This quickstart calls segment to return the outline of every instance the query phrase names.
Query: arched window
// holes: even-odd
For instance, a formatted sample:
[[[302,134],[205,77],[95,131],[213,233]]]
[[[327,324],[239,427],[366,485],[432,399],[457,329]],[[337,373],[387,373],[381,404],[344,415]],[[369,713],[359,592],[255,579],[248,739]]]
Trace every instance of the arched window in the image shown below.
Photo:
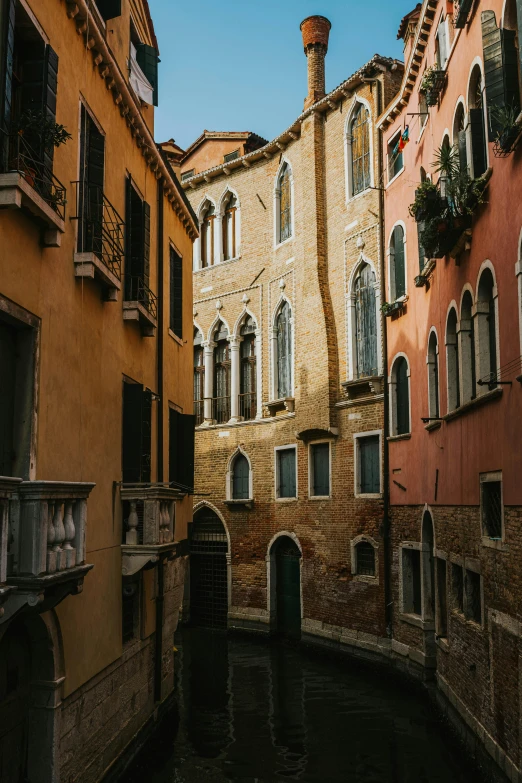
[[[460,102],[457,107],[455,115],[453,133],[453,145],[458,148],[459,162],[460,170],[463,172],[467,172],[468,167],[467,160],[467,145],[466,122],[464,107],[462,103]]]
[[[457,335],[457,315],[456,311],[453,307],[448,314],[446,329],[446,354],[447,376],[448,412],[455,410],[460,406],[460,384],[459,351]]]
[[[358,104],[350,124],[351,148],[351,195],[354,196],[366,190],[371,184],[370,134],[370,117],[368,109],[362,104]]]
[[[200,237],[201,247],[201,267],[205,268],[214,264],[214,234],[215,208],[213,203],[208,200],[201,213]]]
[[[196,425],[202,424],[204,418],[204,376],[205,372],[204,363],[204,355],[202,343],[203,339],[201,333],[198,329],[194,329],[194,376],[193,380],[194,390],[194,412],[196,419]]]
[[[232,464],[231,479],[232,499],[237,500],[246,499],[250,499],[250,468],[248,460],[244,454],[238,453]]]
[[[251,316],[247,316],[240,330],[240,335],[243,337],[240,348],[240,382],[239,415],[246,420],[250,420],[256,417],[257,409],[256,382],[257,378],[256,361],[256,324]]]
[[[277,347],[276,378],[276,388],[277,398],[281,399],[292,395],[292,334],[291,311],[289,303],[285,300],[281,306],[277,316],[275,325],[276,331]]]
[[[292,195],[291,190],[290,171],[289,167],[286,163],[283,167],[279,176],[277,188],[279,214],[278,217],[278,236],[277,240],[280,244],[292,236],[292,206],[291,201]]]
[[[391,380],[392,384],[392,435],[401,435],[410,433],[410,419],[409,370],[407,361],[404,356],[399,356],[395,361],[392,368]]]
[[[238,221],[237,217],[238,203],[236,196],[232,193],[230,193],[224,205],[224,209],[222,221],[222,234],[223,256],[224,261],[236,258],[238,254]]]
[[[404,230],[401,225],[396,225],[393,230],[390,246],[390,291],[391,301],[394,301],[405,295],[406,291],[405,256],[405,247]]]
[[[369,264],[362,264],[354,283],[356,340],[356,378],[378,376],[377,314],[376,312],[375,275]]]
[[[462,403],[468,402],[476,397],[475,342],[475,335],[474,322],[472,317],[473,301],[470,291],[466,291],[462,298],[461,311],[461,315],[459,327],[459,343],[461,362],[461,393]]]
[[[439,418],[439,382],[438,343],[436,334],[433,330],[429,336],[427,362],[428,372],[428,409],[430,418]]]
[[[480,387],[483,392],[496,386],[497,368],[496,322],[495,291],[495,283],[491,270],[487,267],[482,273],[479,281],[476,306],[476,319],[477,323],[476,334],[478,343],[477,348],[478,365],[477,374],[482,383]]]
[[[482,74],[479,64],[476,64],[472,71],[469,84],[469,95],[468,99],[469,111],[469,137],[471,153],[471,173],[474,178],[478,178],[486,171],[487,165],[487,145],[485,129],[484,106],[484,100],[483,96],[484,88]]]
[[[359,575],[375,577],[376,573],[375,560],[375,550],[373,545],[369,541],[362,540],[357,543],[354,548],[355,554],[355,573]]]
[[[228,331],[223,322],[219,322],[214,333],[214,368],[213,401],[213,419],[218,423],[222,423],[227,422],[230,418],[230,371],[231,367],[230,354],[230,348],[228,340]]]

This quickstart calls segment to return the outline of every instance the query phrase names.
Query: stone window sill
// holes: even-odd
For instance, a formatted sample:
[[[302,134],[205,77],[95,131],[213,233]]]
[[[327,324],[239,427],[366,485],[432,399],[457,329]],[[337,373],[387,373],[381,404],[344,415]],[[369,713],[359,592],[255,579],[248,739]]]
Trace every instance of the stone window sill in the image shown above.
[[[440,429],[442,422],[440,421],[435,421],[429,423],[425,425],[425,430],[429,432]]]
[[[277,503],[292,503],[297,502],[298,498],[297,497],[289,498],[283,497],[285,498],[280,497],[276,497],[276,499],[275,499]]]
[[[24,209],[32,214],[37,221],[44,224],[45,228],[43,234],[43,245],[49,247],[59,247],[61,243],[61,236],[65,231],[65,222],[25,179],[18,171],[0,174],[0,208]]]
[[[443,652],[448,653],[449,653],[449,644],[448,639],[447,637],[443,637],[435,636],[435,641],[437,645]]]
[[[74,254],[75,276],[79,278],[85,278],[98,279],[100,283],[105,291],[105,299],[108,301],[117,301],[118,293],[121,289],[121,282],[116,276],[100,259],[94,252],[77,252]]]
[[[157,321],[146,309],[141,302],[135,301],[123,301],[123,317],[124,321],[135,321],[139,322],[142,336],[147,337],[154,337],[157,325]]]
[[[182,339],[180,338],[169,328],[169,336],[176,342],[181,346],[184,344]]]
[[[244,507],[248,509],[252,509],[254,505],[254,499],[228,499],[223,502],[230,507]]]
[[[496,539],[492,539],[486,536],[483,536],[481,542],[482,546],[490,548],[502,552],[509,552],[510,548],[504,541]]]
[[[458,408],[443,416],[443,420],[447,422],[464,415],[473,410],[497,399],[501,397],[503,393],[502,388],[496,388],[475,398],[475,399],[465,403]]]
[[[434,630],[435,626],[434,621],[423,620],[421,616],[413,614],[407,613],[399,613],[399,619],[407,623],[416,627],[420,628],[425,631],[430,631]]]
[[[411,433],[405,433],[405,434],[390,436],[387,437],[387,440],[390,442],[405,440],[407,440],[411,439]]]
[[[353,574],[353,581],[363,583],[374,586],[379,586],[379,580],[377,576],[373,576],[358,574]]]

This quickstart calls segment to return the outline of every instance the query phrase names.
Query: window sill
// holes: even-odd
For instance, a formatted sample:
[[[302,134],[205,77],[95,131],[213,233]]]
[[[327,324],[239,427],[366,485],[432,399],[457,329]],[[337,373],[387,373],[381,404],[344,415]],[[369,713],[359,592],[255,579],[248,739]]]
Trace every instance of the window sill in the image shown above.
[[[492,539],[484,535],[481,540],[482,546],[496,550],[502,552],[509,552],[510,550],[509,546],[504,541],[496,539]]]
[[[0,208],[25,209],[33,215],[38,221],[42,221],[45,226],[43,238],[43,245],[47,247],[61,247],[61,236],[65,231],[65,222],[34,189],[18,171],[0,174]]]
[[[282,247],[293,241],[294,237],[292,234],[291,236],[282,242],[280,242],[274,245],[274,250],[278,251],[277,250]]]
[[[223,502],[230,507],[243,507],[248,509],[252,509],[254,505],[254,499],[228,499]]]
[[[405,169],[404,165],[403,167],[388,183],[385,187],[386,191],[401,175],[405,170]]]
[[[123,321],[137,321],[140,325],[142,336],[147,337],[154,337],[157,325],[157,321],[145,308],[139,301],[123,301]]]
[[[387,441],[391,442],[411,439],[411,433],[406,433],[404,434],[396,435],[387,437]]]
[[[447,637],[443,637],[435,636],[435,641],[437,645],[443,652],[448,653],[450,652],[448,639]]]
[[[274,411],[286,409],[288,413],[295,413],[295,398],[291,396],[283,398],[269,401],[270,402],[265,403],[265,406],[273,416]]]
[[[475,399],[465,403],[458,408],[442,417],[445,422],[447,422],[464,415],[473,410],[501,397],[503,393],[503,388],[496,388],[492,390],[475,398]]]
[[[407,613],[399,613],[399,619],[403,621],[416,627],[420,628],[425,631],[433,631],[435,627],[435,624],[433,620],[427,621],[423,620],[421,616],[413,614]]]
[[[182,339],[180,338],[169,328],[169,336],[176,342],[181,346],[185,345],[184,344]]]
[[[355,201],[361,198],[369,193],[374,187],[373,184],[369,186],[364,190],[358,193],[347,198],[346,203],[347,208],[350,208]]]
[[[75,276],[82,279],[85,278],[98,279],[103,287],[106,301],[117,301],[118,291],[121,291],[121,282],[108,268],[99,258],[95,253],[91,252],[80,253],[76,252],[74,256]]]
[[[364,575],[360,574],[352,574],[352,581],[363,583],[374,586],[379,586],[379,580],[377,576]]]
[[[429,432],[440,429],[442,422],[440,421],[436,421],[428,423],[424,427],[427,432]]]
[[[309,495],[307,500],[314,501],[322,501],[331,500],[332,496],[331,495],[325,496],[321,496]]]
[[[356,492],[355,494],[354,492],[354,497],[359,499],[378,500],[382,500],[383,498],[383,494],[381,493],[360,493]]]
[[[290,503],[297,502],[298,498],[296,497],[287,497],[289,498],[283,497],[285,498],[279,497],[275,497],[275,501],[279,503]]]

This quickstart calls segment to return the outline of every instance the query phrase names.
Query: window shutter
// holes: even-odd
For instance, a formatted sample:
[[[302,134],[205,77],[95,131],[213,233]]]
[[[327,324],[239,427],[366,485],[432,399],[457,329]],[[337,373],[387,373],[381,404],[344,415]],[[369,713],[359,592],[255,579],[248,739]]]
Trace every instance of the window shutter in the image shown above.
[[[151,227],[150,206],[147,202],[143,202],[143,279],[146,286],[149,287],[150,279],[150,243]]]
[[[248,461],[244,455],[239,454],[234,461],[233,466],[233,482],[232,491],[233,499],[249,499],[249,466]]]
[[[169,409],[169,481],[189,489],[189,492],[193,492],[194,482],[194,450],[195,416],[191,414],[182,414],[174,409]]]
[[[15,28],[15,0],[6,0],[4,3],[4,25],[0,32],[5,43],[5,54],[3,58],[3,68],[0,64],[0,74],[2,77],[2,83],[0,86],[0,95],[2,114],[2,128],[8,132],[10,128],[12,120],[12,90]]]
[[[395,299],[405,295],[405,268],[404,245],[404,233],[401,226],[396,226],[394,230],[394,238],[393,242],[394,256],[394,270],[395,292]]]
[[[136,47],[136,57],[138,64],[154,90],[153,99],[154,106],[158,106],[158,66],[159,58],[156,48],[139,42]]]
[[[462,172],[466,172],[468,167],[467,162],[467,144],[466,131],[461,129],[458,134],[458,145],[459,159],[460,169]]]
[[[417,224],[418,246],[419,260],[419,267],[421,274],[424,268],[426,257],[426,252],[422,244],[421,239],[422,232],[424,231],[425,225],[425,221],[419,221]]]
[[[139,483],[142,479],[142,434],[143,396],[143,389],[139,384],[123,383],[123,421],[122,444],[122,471],[123,483]]]
[[[105,21],[121,16],[121,0],[96,0],[96,4],[101,15]]]
[[[380,493],[379,445],[379,436],[368,436],[359,440],[360,478],[360,492],[364,494],[376,494]]]
[[[169,408],[169,482],[181,483],[179,473],[180,462],[179,458],[181,434],[181,414],[175,409]]]
[[[401,357],[398,361],[398,365],[396,371],[396,402],[397,424],[397,434],[405,434],[410,431],[409,410],[409,393],[408,386],[407,365],[405,360]]]
[[[356,281],[355,288],[356,336],[357,365],[356,369],[357,377],[367,377],[377,375],[377,323],[375,293],[375,276],[369,265],[364,265]]]
[[[141,482],[151,482],[151,450],[152,428],[152,392],[148,391],[143,391],[142,413],[141,426]]]
[[[313,473],[313,486],[312,491],[315,496],[328,496],[330,492],[329,461],[329,443],[312,445]]]
[[[279,497],[296,497],[296,478],[295,449],[283,450],[278,452],[279,462]]]
[[[43,88],[43,113],[47,120],[54,123],[56,119],[57,89],[58,56],[51,47],[47,44],[45,51],[44,79]],[[52,170],[54,151],[54,147],[43,150],[43,158],[45,166]]]
[[[491,107],[511,107],[517,111],[520,107],[518,60],[515,38],[515,31],[498,28],[494,11],[488,10],[481,13],[483,50],[486,93],[489,121],[489,140],[493,141],[496,137],[500,128],[498,121],[491,115]]]
[[[125,297],[126,301],[132,301],[132,282],[131,277],[133,273],[132,246],[132,241],[134,218],[132,209],[133,203],[133,190],[130,177],[126,178],[126,189],[125,200],[126,204],[125,215]]]
[[[182,306],[183,302],[182,291],[182,259],[172,247],[170,249],[170,328],[179,338],[183,338],[182,323]]]
[[[195,416],[192,414],[181,414],[182,434],[182,444],[183,450],[181,455],[183,468],[181,484],[189,488],[189,492],[193,492],[194,486],[195,441]]]
[[[486,170],[487,165],[486,156],[486,147],[483,110],[482,108],[469,109],[469,114],[471,138],[473,169],[473,174],[474,178],[480,177]]]

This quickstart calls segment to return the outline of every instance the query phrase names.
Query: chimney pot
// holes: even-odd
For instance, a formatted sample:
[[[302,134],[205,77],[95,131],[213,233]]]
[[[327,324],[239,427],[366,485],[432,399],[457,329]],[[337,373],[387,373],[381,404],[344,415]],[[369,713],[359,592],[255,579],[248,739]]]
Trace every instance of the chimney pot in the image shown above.
[[[300,27],[302,34],[304,49],[308,63],[308,93],[304,105],[305,110],[319,100],[325,96],[325,58],[328,48],[329,34],[331,27],[331,22],[325,17],[316,15],[308,17],[301,23]]]

